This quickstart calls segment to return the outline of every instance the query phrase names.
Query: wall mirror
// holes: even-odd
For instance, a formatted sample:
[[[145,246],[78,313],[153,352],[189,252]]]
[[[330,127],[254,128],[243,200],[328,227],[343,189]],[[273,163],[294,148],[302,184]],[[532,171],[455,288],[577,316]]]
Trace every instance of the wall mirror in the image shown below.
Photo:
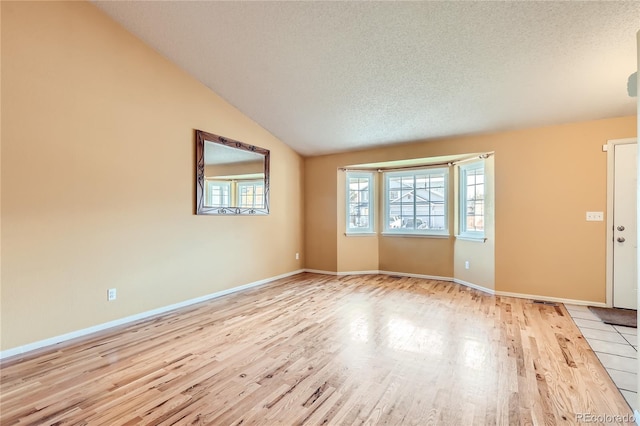
[[[196,214],[201,215],[264,215],[269,213],[269,166],[270,154],[269,150],[202,131],[196,129]]]

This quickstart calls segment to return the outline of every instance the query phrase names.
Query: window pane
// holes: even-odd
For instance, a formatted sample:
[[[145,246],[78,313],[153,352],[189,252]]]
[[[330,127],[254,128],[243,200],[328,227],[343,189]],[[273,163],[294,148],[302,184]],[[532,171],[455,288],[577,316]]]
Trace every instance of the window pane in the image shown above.
[[[414,208],[413,204],[402,204],[401,209],[401,215],[405,217],[413,217]]]
[[[426,229],[428,228],[429,216],[417,216],[416,219],[416,229]]]
[[[207,205],[214,207],[229,207],[230,203],[229,204],[230,182],[214,181],[207,181]]]
[[[347,232],[367,232],[373,230],[372,225],[371,212],[372,174],[347,173],[346,181],[347,187],[347,195],[346,193],[347,204],[346,208],[348,213],[347,220]]]
[[[253,181],[245,182],[247,181],[238,183],[237,188],[237,193],[236,197],[238,202],[238,207],[243,208],[264,208],[264,182],[260,181]]]
[[[476,166],[466,167],[461,167],[461,182],[465,182],[465,187],[461,188],[461,192],[465,194],[461,207],[461,212],[464,212],[464,217],[460,221],[461,232],[484,232],[484,168]]]
[[[386,189],[385,199],[386,229],[397,230],[401,228],[403,232],[411,232],[446,231],[446,176],[449,169],[425,169],[412,172],[389,172],[385,175]]]

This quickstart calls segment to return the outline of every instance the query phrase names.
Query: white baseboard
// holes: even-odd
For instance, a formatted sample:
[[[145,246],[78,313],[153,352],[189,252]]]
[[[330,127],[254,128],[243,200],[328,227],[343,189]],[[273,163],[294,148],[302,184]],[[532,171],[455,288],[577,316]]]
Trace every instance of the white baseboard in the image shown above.
[[[22,354],[56,344],[104,330],[136,321],[184,307],[244,290],[259,286],[284,278],[305,272],[301,269],[236,287],[235,287],[162,307],[129,316],[72,332],[46,339],[2,351],[0,351],[0,359]]]
[[[340,272],[330,271],[311,269],[305,269],[304,272],[320,274],[325,275],[342,276],[353,275],[372,275],[379,274],[379,270],[374,270],[352,271],[346,271]]]
[[[326,275],[330,275],[337,276],[339,272],[321,270],[311,269],[304,269],[304,272],[319,274]]]
[[[385,275],[395,275],[407,277],[427,279],[433,280],[437,280],[450,282],[454,281],[453,278],[449,277],[436,276],[419,274],[407,273],[401,272],[385,271],[381,270],[377,273]]]
[[[601,307],[606,307],[606,303],[590,301],[570,299],[560,298],[545,296],[525,294],[508,292],[500,291],[495,291],[495,296],[502,296],[520,298],[538,300],[560,303],[567,304],[590,306]]]
[[[341,276],[354,275],[374,275],[378,274],[387,275],[396,275],[405,277],[409,277],[427,279],[446,281],[450,282],[455,280],[450,277],[434,276],[430,275],[416,274],[409,273],[388,271],[376,270],[352,271],[343,271],[339,272],[310,269],[304,269],[305,272],[321,274],[326,275]]]
[[[491,289],[469,282],[455,278],[454,277],[453,282],[459,284],[478,290],[491,295],[495,295],[496,294],[495,290]]]
[[[379,274],[379,270],[364,270],[362,271],[354,271],[338,272],[335,274],[339,276],[356,275],[374,275]]]

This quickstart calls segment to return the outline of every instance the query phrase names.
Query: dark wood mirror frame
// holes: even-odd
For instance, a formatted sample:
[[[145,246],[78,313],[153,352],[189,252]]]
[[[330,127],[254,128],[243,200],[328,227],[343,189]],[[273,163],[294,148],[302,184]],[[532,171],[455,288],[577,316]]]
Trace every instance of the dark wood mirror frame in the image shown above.
[[[269,214],[270,151],[266,149],[199,130],[196,130],[196,215],[264,215]],[[263,156],[264,174],[264,203],[263,208],[258,208],[254,207],[250,208],[233,206],[205,206],[205,154],[206,142],[218,144],[233,149],[257,154]]]

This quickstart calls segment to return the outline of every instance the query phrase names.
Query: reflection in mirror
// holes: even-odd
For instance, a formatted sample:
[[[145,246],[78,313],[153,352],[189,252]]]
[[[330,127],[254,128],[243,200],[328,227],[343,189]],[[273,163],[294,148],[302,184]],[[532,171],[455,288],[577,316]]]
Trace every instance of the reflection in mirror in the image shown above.
[[[196,130],[196,166],[197,174],[196,179],[197,203],[196,210],[197,214],[227,215],[240,214],[268,214],[269,210],[268,198],[269,190],[269,150],[250,145],[198,130]]]

